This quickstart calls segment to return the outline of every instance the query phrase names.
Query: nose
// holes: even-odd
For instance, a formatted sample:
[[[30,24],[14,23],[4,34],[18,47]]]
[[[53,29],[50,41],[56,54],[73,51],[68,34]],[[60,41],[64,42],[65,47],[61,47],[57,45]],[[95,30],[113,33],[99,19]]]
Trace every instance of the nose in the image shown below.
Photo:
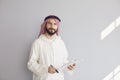
[[[51,27],[54,28],[54,24],[51,24]]]

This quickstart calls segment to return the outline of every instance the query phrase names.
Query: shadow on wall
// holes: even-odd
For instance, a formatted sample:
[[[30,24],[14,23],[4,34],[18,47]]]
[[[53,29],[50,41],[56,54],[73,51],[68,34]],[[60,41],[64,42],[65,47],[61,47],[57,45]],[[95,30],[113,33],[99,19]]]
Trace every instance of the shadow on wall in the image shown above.
[[[103,79],[104,80],[120,80],[120,64],[118,67],[113,70],[110,74]]]
[[[114,30],[118,27],[120,26],[120,17],[119,17],[114,21],[107,27],[101,32],[101,40],[105,40],[103,39],[105,38]],[[106,76],[103,80],[120,80],[120,65],[114,69],[111,73]]]
[[[101,40],[102,40],[106,37],[115,29],[119,26],[120,26],[120,17],[119,17],[114,21],[107,27],[101,32]]]

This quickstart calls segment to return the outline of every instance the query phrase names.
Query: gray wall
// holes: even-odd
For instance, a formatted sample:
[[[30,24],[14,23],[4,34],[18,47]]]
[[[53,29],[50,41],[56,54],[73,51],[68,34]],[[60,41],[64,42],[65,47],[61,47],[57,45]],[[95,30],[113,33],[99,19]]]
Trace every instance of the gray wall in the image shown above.
[[[101,32],[120,16],[120,0],[0,0],[0,80],[32,80],[32,74],[27,68],[27,64],[30,48],[33,41],[33,40],[37,38],[39,32],[40,26],[44,18],[45,17],[50,14],[54,14],[58,16],[62,19],[61,26],[61,35],[65,42],[68,49],[70,55],[69,59],[76,59],[80,60],[80,61],[73,75],[71,75],[65,74],[65,79],[68,80],[101,80],[105,77],[117,67],[120,63],[120,27],[118,27],[111,32],[105,39],[101,40],[100,38]]]

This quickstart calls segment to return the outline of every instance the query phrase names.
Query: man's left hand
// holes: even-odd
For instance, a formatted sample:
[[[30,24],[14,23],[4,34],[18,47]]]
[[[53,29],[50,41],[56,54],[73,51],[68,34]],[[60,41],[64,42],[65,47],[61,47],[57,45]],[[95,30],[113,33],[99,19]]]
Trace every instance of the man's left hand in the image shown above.
[[[73,71],[76,65],[75,63],[73,64],[72,64],[67,67],[69,71],[70,70],[71,71],[72,69]]]

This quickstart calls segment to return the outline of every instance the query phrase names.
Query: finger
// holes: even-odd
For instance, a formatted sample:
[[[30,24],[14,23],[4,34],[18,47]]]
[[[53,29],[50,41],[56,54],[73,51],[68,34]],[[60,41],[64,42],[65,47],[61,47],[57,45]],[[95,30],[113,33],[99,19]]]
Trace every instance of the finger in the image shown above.
[[[70,70],[74,69],[70,66],[67,68]]]
[[[75,62],[73,65],[74,66],[76,66]]]
[[[52,72],[55,73],[56,73],[56,72],[55,68]]]
[[[74,70],[72,68],[68,68],[70,70]]]
[[[50,66],[48,69],[48,72],[51,73],[55,73],[56,72],[54,68]]]
[[[71,65],[67,66],[70,68],[73,66]]]
[[[49,72],[49,73],[53,74],[57,71],[51,70],[47,72]]]
[[[71,68],[73,68],[73,65],[68,66]]]
[[[54,69],[54,73],[55,72],[59,73],[57,69],[52,66],[54,65],[49,65],[53,68],[51,69]]]
[[[75,66],[70,66],[72,65],[68,66],[69,71],[70,70],[73,70]]]

